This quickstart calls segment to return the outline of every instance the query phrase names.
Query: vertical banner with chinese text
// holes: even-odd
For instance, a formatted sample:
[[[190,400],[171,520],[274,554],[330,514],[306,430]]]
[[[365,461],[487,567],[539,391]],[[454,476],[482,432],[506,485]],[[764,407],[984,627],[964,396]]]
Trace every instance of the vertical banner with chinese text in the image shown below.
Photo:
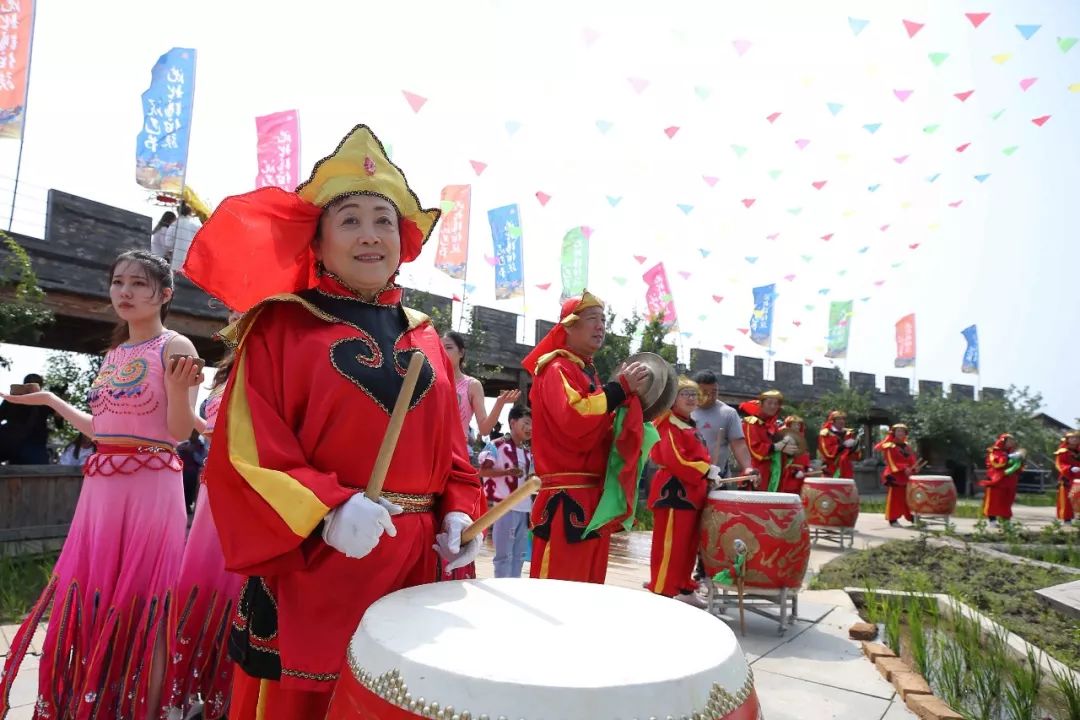
[[[34,0],[3,0],[0,4],[0,138],[18,139],[22,137],[28,86],[28,74],[34,25]]]
[[[672,328],[677,325],[677,315],[669,283],[663,263],[660,262],[643,274],[643,279],[647,286],[646,295],[646,301],[649,320],[660,317],[665,325]]]
[[[180,195],[186,171],[192,113],[196,60],[196,50],[184,48],[173,48],[159,58],[152,70],[151,85],[142,95],[143,123],[137,138],[136,155],[136,182],[144,188]]]
[[[468,248],[470,213],[471,185],[448,185],[443,188],[441,196],[441,215],[435,261],[435,267],[454,279],[465,281],[468,256]]]
[[[562,241],[561,256],[561,301],[580,295],[586,288],[588,282],[589,262],[589,236],[586,228],[580,226],[572,229],[565,234]]]
[[[258,168],[255,186],[259,188],[270,186],[276,186],[288,191],[293,191],[299,183],[299,162],[300,144],[298,110],[287,110],[255,118],[257,134],[257,160]]]
[[[770,347],[773,321],[773,311],[776,297],[775,284],[770,284],[753,288],[754,309],[749,324],[749,336],[752,341],[759,345]]]
[[[916,363],[916,335],[915,314],[908,314],[896,322],[896,356],[894,364],[898,369],[912,366]]]
[[[830,305],[827,345],[825,356],[829,358],[846,358],[849,344],[851,325],[851,320],[853,312],[853,301],[834,301]]]
[[[522,238],[522,231],[518,206],[514,204],[492,209],[487,212],[493,240],[495,259],[495,295],[497,300],[501,300],[524,297],[524,284]]]

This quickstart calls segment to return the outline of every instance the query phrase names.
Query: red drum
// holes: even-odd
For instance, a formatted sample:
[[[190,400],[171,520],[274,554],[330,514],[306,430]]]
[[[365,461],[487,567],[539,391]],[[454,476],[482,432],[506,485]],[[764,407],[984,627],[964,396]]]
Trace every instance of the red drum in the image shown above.
[[[748,553],[743,577],[746,586],[775,589],[801,587],[809,560],[810,544],[805,511],[798,495],[787,493],[730,491],[714,491],[709,493],[701,522],[701,552],[706,571],[711,575],[731,568],[736,557],[735,540],[740,539],[747,545]]]
[[[845,478],[824,478],[813,477],[805,479],[801,493],[803,504],[806,510],[808,524],[812,527],[838,528],[847,529],[854,528],[859,515],[859,494],[854,480]]]
[[[906,498],[912,515],[950,515],[954,512],[957,501],[957,492],[952,478],[948,476],[924,475],[914,475],[909,480],[906,491]]]
[[[599,720],[607,718],[706,718],[713,720],[758,720],[760,709],[747,661],[731,629],[708,613],[651,593],[596,584],[534,579],[498,579],[432,583],[395,592],[370,605],[348,647],[346,666],[336,687],[327,720],[411,720],[418,718],[477,720],[484,718],[558,718],[564,720]],[[663,632],[634,633],[627,630],[639,625],[645,617]],[[597,662],[597,651],[609,658],[640,658],[630,662]]]

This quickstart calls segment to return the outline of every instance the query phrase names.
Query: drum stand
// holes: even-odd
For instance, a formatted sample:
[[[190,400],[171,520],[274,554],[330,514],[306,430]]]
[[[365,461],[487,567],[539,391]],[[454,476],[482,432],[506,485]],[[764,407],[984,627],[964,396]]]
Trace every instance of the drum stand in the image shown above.
[[[846,528],[819,526],[810,526],[811,538],[813,543],[817,543],[819,539],[824,541],[837,543],[841,549],[847,548],[853,548],[855,532],[854,528]]]
[[[913,524],[917,526],[921,523],[927,526],[934,525],[939,525],[947,530],[952,524],[950,519],[951,515],[946,514],[942,515],[936,514],[924,514],[912,513]]]
[[[745,637],[745,624],[743,620],[743,610],[748,611],[778,622],[777,633],[783,635],[789,626],[793,625],[798,615],[798,590],[790,588],[773,589],[757,588],[744,588],[741,594],[738,589],[715,583],[711,577],[706,577],[708,593],[708,612],[715,615],[722,615],[729,608],[738,608],[740,615],[740,627]]]

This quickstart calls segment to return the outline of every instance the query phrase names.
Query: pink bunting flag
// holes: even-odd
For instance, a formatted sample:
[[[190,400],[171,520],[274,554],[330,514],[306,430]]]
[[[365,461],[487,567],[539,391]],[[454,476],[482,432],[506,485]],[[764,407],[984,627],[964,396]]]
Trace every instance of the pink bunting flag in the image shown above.
[[[909,37],[912,38],[924,27],[924,24],[908,20],[903,20],[903,23]]]
[[[723,301],[724,297],[722,296],[716,295],[712,295],[712,300],[713,298],[714,302],[719,303]]]
[[[640,264],[642,264],[646,261],[647,257],[648,256],[633,255],[634,259]]]
[[[536,287],[541,290],[544,291],[548,290],[551,287],[552,283],[548,282],[550,283],[544,283],[536,284]]]
[[[691,273],[687,271],[678,271],[678,273],[683,279],[687,279],[687,280],[691,277]]]
[[[965,15],[972,24],[974,28],[978,28],[991,14],[987,12],[983,12],[979,13],[965,13]]]
[[[835,233],[829,233],[820,237],[821,240],[828,242],[829,241],[833,238],[834,234]]]
[[[1030,77],[1019,80],[1019,84],[1021,89],[1026,92],[1037,81],[1037,77]]]
[[[755,198],[744,198],[741,202],[746,208],[750,208],[755,202]]]
[[[749,328],[737,328],[738,332],[743,333],[741,334],[748,335],[749,333]]]
[[[772,124],[781,116],[782,112],[774,112],[769,115],[766,118],[769,123]]]
[[[908,159],[909,155],[902,155],[904,156],[895,157],[894,160],[897,164],[902,164]]]
[[[636,93],[640,95],[649,86],[649,81],[643,78],[631,77],[628,80]]]
[[[812,366],[814,361],[810,358],[805,358],[804,361],[807,366]]]
[[[766,238],[771,241],[775,241],[779,236],[779,233],[773,233],[768,235],[767,234]]]
[[[1045,115],[1032,119],[1032,122],[1037,126],[1041,127],[1052,117],[1049,115]]]
[[[961,153],[962,153],[971,145],[970,141],[969,143],[965,143],[961,145],[956,148],[956,152]]]
[[[910,90],[902,90],[894,89],[894,94],[901,102],[905,102],[911,95],[915,91],[908,89]]]
[[[599,32],[592,28],[584,28],[582,32],[582,36],[585,44],[587,47],[591,47],[599,37]]]
[[[810,139],[798,139],[794,141],[801,151],[803,149],[810,143]]]
[[[677,134],[680,129],[678,126],[672,126],[665,128],[664,132],[671,140]]]
[[[785,280],[790,282],[795,280],[796,276],[795,274],[789,274],[784,276]]]
[[[791,322],[793,323],[792,324],[797,327],[801,327],[802,322],[799,320],[795,320]]]
[[[470,160],[469,162],[477,176],[481,175],[486,168],[487,164],[483,162],[474,160]]]
[[[752,44],[749,40],[743,39],[737,39],[732,43],[737,53],[740,57],[744,55],[751,48]]]
[[[917,249],[920,245],[922,243],[913,243],[908,245],[909,249],[913,250]]]
[[[418,113],[427,101],[427,98],[421,96],[404,90],[402,92],[409,105],[415,113]]]
[[[542,207],[545,206],[551,200],[551,196],[546,193],[542,191],[537,191],[535,194]]]
[[[877,280],[879,281],[874,281],[874,285],[878,287],[881,287],[885,282],[885,280]]]
[[[827,181],[821,180],[823,181],[815,181],[811,183],[815,189],[820,190],[826,185]]]
[[[487,264],[494,267],[499,263],[496,257],[489,256],[486,254],[483,255],[484,259]]]
[[[457,294],[453,294],[451,299],[455,302],[462,302],[462,298],[458,295]]]
[[[733,351],[735,347],[734,345],[726,344],[723,347],[729,352]]]
[[[590,239],[594,231],[591,227],[587,226],[580,226],[582,233],[586,239]]]
[[[955,97],[962,102],[965,102],[974,93],[974,89],[962,92],[954,93],[954,97]]]
[[[948,203],[950,207],[954,208],[958,208],[962,204],[963,200],[959,200],[952,202]]]
[[[879,230],[883,232],[887,231],[890,226],[889,224],[887,224],[880,226]]]
[[[703,176],[704,181],[711,187],[715,187],[718,181],[718,177],[708,176]]]

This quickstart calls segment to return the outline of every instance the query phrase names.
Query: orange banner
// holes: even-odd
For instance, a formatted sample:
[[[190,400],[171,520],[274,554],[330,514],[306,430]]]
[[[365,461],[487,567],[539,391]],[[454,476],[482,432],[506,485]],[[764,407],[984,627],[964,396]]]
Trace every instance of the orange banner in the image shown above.
[[[33,28],[34,7],[33,0],[3,0],[0,4],[0,137],[18,139],[22,134],[27,93],[28,71]]]
[[[455,279],[464,281],[468,256],[468,244],[471,190],[471,185],[450,185],[443,188],[441,198],[442,215],[440,225],[435,263],[435,267]]]

